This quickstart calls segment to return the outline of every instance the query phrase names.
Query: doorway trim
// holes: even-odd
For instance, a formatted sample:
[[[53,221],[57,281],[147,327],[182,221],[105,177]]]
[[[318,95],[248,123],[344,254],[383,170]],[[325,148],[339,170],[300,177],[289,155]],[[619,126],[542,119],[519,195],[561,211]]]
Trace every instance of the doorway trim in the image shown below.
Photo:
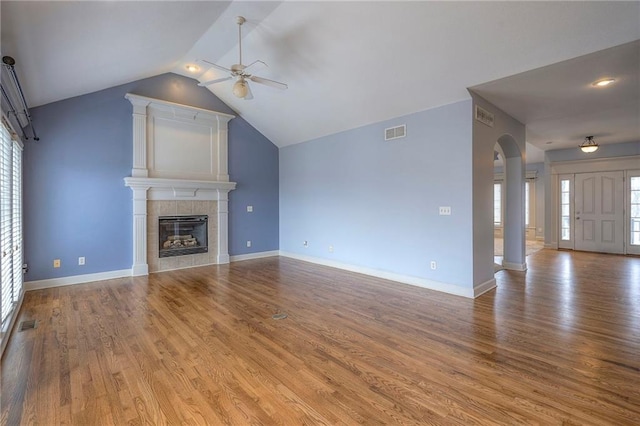
[[[624,205],[627,212],[624,217],[625,225],[624,230],[625,234],[624,241],[624,254],[632,254],[635,252],[629,248],[628,209],[629,199],[626,189],[628,184],[630,172],[638,169],[638,164],[640,161],[640,155],[633,156],[600,158],[589,160],[580,160],[557,162],[550,162],[549,167],[550,173],[551,193],[550,197],[551,203],[550,207],[551,211],[551,221],[550,225],[552,240],[545,243],[545,248],[558,249],[560,246],[559,241],[560,229],[559,231],[560,193],[560,175],[568,175],[582,173],[617,171],[624,171],[624,183],[625,191],[623,199]]]

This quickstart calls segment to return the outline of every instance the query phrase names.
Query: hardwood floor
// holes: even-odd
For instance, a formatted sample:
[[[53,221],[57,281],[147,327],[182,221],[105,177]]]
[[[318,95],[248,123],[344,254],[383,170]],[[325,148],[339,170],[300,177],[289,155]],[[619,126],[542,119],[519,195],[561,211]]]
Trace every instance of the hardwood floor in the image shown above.
[[[640,258],[542,250],[528,258],[529,272],[500,271],[497,275],[498,289],[472,300],[284,258],[271,258],[88,284],[28,292],[18,320],[37,319],[37,329],[13,333],[2,361],[2,424],[81,425],[116,424],[409,424],[555,424],[640,425]],[[286,320],[271,319],[275,313],[288,313]]]

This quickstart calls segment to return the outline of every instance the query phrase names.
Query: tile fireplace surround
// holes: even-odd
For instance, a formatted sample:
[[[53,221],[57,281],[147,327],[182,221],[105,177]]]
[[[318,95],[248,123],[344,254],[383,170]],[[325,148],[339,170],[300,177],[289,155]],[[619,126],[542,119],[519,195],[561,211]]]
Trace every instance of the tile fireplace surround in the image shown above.
[[[236,182],[229,182],[227,151],[228,122],[235,116],[131,94],[125,97],[133,104],[133,167],[131,176],[125,178],[125,185],[131,188],[133,193],[133,256],[132,275],[137,276],[155,272],[203,265],[228,263],[228,193],[235,188]],[[209,252],[205,253],[163,258],[159,258],[158,217],[168,215],[189,215],[204,214],[209,216],[208,230]]]

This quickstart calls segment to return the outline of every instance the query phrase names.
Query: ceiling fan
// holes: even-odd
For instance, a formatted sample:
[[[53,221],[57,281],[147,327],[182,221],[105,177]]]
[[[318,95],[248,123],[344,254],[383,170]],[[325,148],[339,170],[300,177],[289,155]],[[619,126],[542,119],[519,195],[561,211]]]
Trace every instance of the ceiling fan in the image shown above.
[[[235,19],[238,25],[239,47],[239,62],[228,68],[219,65],[205,60],[200,60],[212,67],[231,74],[227,77],[219,78],[199,83],[198,86],[207,86],[236,78],[232,91],[235,96],[248,100],[253,98],[248,82],[248,80],[257,83],[284,90],[288,88],[287,84],[257,76],[251,74],[247,72],[249,68],[257,64],[261,64],[267,66],[263,61],[257,60],[246,66],[242,64],[242,41],[241,30],[242,26],[246,21],[245,17],[239,16]]]

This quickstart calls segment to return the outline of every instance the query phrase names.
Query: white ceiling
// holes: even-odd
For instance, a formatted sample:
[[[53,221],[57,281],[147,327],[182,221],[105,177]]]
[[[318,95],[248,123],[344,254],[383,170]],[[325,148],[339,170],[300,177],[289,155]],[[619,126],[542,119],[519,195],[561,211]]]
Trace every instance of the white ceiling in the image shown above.
[[[228,67],[237,62],[237,14],[248,18],[243,28],[243,57],[245,64],[259,58],[270,65],[255,74],[290,84],[285,92],[252,83],[253,100],[247,101],[232,97],[230,81],[210,86],[212,91],[279,147],[470,98],[466,88],[472,87],[530,126],[531,142],[540,149],[555,149],[585,136],[577,121],[601,119],[585,113],[571,125],[571,108],[584,103],[581,98],[566,102],[572,91],[546,89],[541,97],[537,87],[547,66],[640,39],[640,2],[249,2],[167,2],[31,2],[2,0],[2,54],[12,56],[31,107],[171,71],[202,80],[212,78],[213,73],[191,75],[184,66],[203,58]],[[603,121],[589,131],[604,142],[623,141],[630,136],[603,129]],[[494,81],[531,70],[533,82],[528,84],[526,73],[500,84]],[[547,102],[554,105],[552,114],[543,114]],[[502,89],[523,87],[510,95]],[[606,60],[606,55],[594,58],[596,65]],[[580,84],[590,76],[585,72],[580,73]],[[572,84],[579,80],[568,77],[564,79]],[[638,101],[638,90],[631,97]],[[621,118],[613,113],[612,122]]]

